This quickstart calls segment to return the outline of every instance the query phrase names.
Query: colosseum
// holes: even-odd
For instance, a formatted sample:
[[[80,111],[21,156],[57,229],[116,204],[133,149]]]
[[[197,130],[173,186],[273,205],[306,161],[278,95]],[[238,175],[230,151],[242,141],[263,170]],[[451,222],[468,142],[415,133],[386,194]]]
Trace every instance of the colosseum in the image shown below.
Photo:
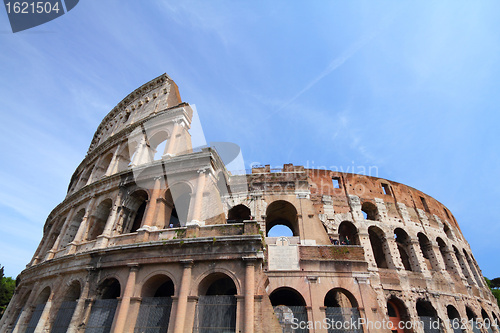
[[[228,332],[262,333],[295,332],[395,332],[465,332],[484,333],[499,332],[495,326],[484,325],[500,319],[500,310],[451,211],[435,199],[409,186],[380,178],[286,164],[277,169],[259,165],[242,174],[228,172],[224,155],[237,155],[231,145],[193,147],[191,128],[195,108],[182,101],[176,84],[165,74],[136,89],[111,110],[98,127],[85,157],[72,176],[65,199],[50,213],[44,226],[43,237],[31,261],[18,277],[16,291],[0,323],[0,332],[138,332],[203,333]],[[276,235],[269,231],[277,225],[282,234]]]

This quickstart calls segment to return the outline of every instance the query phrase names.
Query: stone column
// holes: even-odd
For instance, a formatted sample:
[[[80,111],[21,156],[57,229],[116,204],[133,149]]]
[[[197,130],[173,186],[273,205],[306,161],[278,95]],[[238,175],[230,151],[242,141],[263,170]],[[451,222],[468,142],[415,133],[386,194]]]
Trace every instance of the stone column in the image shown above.
[[[83,217],[77,232],[74,238],[73,242],[78,243],[82,241],[85,237],[85,233],[87,229],[88,225],[88,221],[90,214],[90,213],[93,208],[95,201],[95,196],[94,196],[90,199],[89,203],[86,208],[85,213]]]
[[[314,296],[317,294],[315,289],[318,287],[318,276],[310,275],[306,277],[309,290],[310,308],[312,309],[308,313],[308,321],[316,322],[317,321],[322,321],[324,318],[324,314],[321,313],[321,307],[323,306],[323,302],[318,298]],[[327,333],[323,327],[315,327],[314,324],[310,332],[313,333]]]
[[[151,159],[151,153],[149,145],[145,137],[143,137],[137,146],[136,151],[134,152],[132,164],[134,166],[140,165],[149,162]]]
[[[50,311],[52,307],[52,299],[54,295],[54,291],[52,289],[49,297],[46,302],[39,320],[38,321],[37,326],[36,324],[35,332],[42,332],[46,331],[44,329],[46,324],[49,317]]]
[[[122,143],[118,144],[116,148],[111,161],[105,173],[105,176],[109,176],[117,172],[118,170],[117,165],[118,167],[119,155]]]
[[[155,226],[160,227],[160,221],[156,221],[155,218],[158,207],[157,202],[160,196],[161,192],[161,182],[162,176],[154,177],[155,183],[154,181],[154,186],[149,203],[145,216],[143,220],[143,226]]]
[[[20,315],[16,325],[12,333],[19,333],[24,332],[27,326],[28,322],[29,316],[31,316],[33,312],[35,307],[33,303],[35,302],[35,299],[39,292],[39,284],[35,284],[26,302],[25,303],[23,311]]]
[[[88,228],[88,221],[90,213],[90,212],[93,208],[95,201],[95,196],[93,196],[90,200],[86,208],[84,217],[83,217],[77,232],[75,236],[73,241],[69,244],[68,254],[73,254],[76,250],[76,244],[80,243],[84,238],[86,232]]]
[[[88,278],[84,285],[76,306],[68,328],[67,333],[76,333],[78,330],[79,322],[83,317],[83,313],[85,308],[85,304],[89,294],[90,283]]]
[[[427,267],[427,263],[423,254],[423,249],[420,248],[420,244],[418,238],[414,238],[409,236],[408,248],[408,252],[409,258],[412,264],[412,269],[418,272],[420,272],[425,276],[430,277],[429,267]],[[411,259],[414,258],[414,260]],[[429,261],[430,263],[430,258]]]
[[[255,267],[256,257],[244,257],[243,259],[246,265],[245,284],[245,290],[244,294],[245,300],[245,320],[244,333],[254,333],[254,307],[255,285]]]
[[[106,222],[105,227],[102,234],[97,237],[97,241],[96,246],[98,248],[102,248],[106,246],[111,235],[113,227],[114,224],[117,219],[118,214],[118,210],[121,204],[122,194],[121,190],[117,196],[115,200],[111,211]]]
[[[201,220],[201,214],[203,199],[203,195],[205,184],[205,180],[206,178],[205,173],[208,169],[204,168],[197,171],[199,175],[198,178],[196,191],[191,220],[192,221],[188,224],[195,224],[202,225],[203,223]]]
[[[164,153],[162,157],[162,158],[166,158],[170,157],[175,156],[174,149],[175,149],[175,145],[176,137],[179,132],[179,130],[182,126],[180,120],[175,120],[174,123],[173,129],[167,144],[165,147]]]
[[[189,260],[181,260],[181,265],[182,263],[184,268],[183,270],[178,299],[176,312],[176,316],[174,329],[173,333],[184,333],[184,328],[186,315],[186,311],[191,280],[191,273],[193,261],[188,259]]]
[[[130,300],[133,294],[135,288],[136,280],[136,274],[139,268],[139,264],[129,264],[130,270],[126,285],[120,303],[119,307],[118,312],[114,321],[112,332],[120,333],[124,333],[125,324],[127,317],[130,304]]]

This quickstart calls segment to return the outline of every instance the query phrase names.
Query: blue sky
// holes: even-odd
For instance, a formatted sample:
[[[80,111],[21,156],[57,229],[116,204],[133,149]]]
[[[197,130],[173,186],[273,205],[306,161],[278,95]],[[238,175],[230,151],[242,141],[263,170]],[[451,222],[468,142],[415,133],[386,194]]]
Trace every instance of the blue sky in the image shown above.
[[[500,2],[315,1],[311,2],[217,1],[190,2],[113,0],[107,1],[82,0],[72,11],[55,20],[24,32],[12,34],[5,10],[0,9],[0,104],[1,120],[0,144],[2,148],[0,168],[0,262],[9,276],[16,276],[30,260],[42,236],[42,228],[48,214],[64,198],[71,175],[85,155],[95,130],[103,117],[123,98],[140,85],[165,72],[178,83],[183,100],[196,105],[208,141],[231,141],[240,145],[248,168],[251,163],[280,166],[284,163],[358,170],[376,165],[379,176],[415,187],[438,199],[454,213],[485,275],[491,278],[500,276],[499,254],[500,250],[499,234],[500,156],[499,152]]]

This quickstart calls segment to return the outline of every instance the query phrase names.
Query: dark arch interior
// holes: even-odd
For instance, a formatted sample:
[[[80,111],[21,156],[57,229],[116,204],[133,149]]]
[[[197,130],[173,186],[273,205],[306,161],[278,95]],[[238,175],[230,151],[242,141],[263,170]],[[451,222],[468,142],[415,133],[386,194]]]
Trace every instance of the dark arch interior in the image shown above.
[[[93,240],[97,238],[104,231],[105,225],[110,214],[112,206],[112,202],[111,199],[106,199],[99,204],[95,212],[92,217],[92,224],[89,231],[87,236],[87,240]]]
[[[428,301],[418,300],[416,306],[417,314],[420,316],[430,317],[434,317],[436,316],[436,312],[434,308],[430,302]]]
[[[365,218],[365,219],[372,220],[377,220],[378,218],[378,210],[376,206],[373,203],[369,202],[364,202],[362,205],[361,209]]]
[[[306,306],[305,301],[298,291],[293,290],[295,289],[283,287],[276,290],[271,293],[270,298],[272,305],[275,306],[283,305],[288,306]]]
[[[104,281],[101,285],[99,289],[100,289],[98,294],[100,295],[100,299],[114,299],[120,297],[121,293],[121,288],[120,284],[117,279],[112,278]]]
[[[488,315],[484,309],[481,310],[481,315],[483,319],[484,320],[488,319],[488,320],[490,319]]]
[[[375,259],[377,266],[377,267],[382,268],[389,268],[388,267],[383,247],[383,243],[382,239],[380,235],[382,231],[374,227],[370,227],[369,230],[369,237],[372,249]]]
[[[165,198],[168,208],[171,209],[171,213],[165,215],[166,221],[169,227],[179,227],[183,225],[187,222],[189,209],[191,198],[191,191],[190,187],[185,184],[176,184],[171,187],[167,190],[165,194]]]
[[[466,312],[468,319],[468,320],[472,320],[477,318],[476,314],[475,314],[471,308],[467,307],[466,308]]]
[[[64,297],[64,301],[74,301],[80,298],[81,289],[80,284],[78,281],[74,281],[69,287]]]
[[[401,228],[397,228],[396,230],[395,228],[395,238],[398,248],[399,253],[405,270],[411,271],[412,269],[408,253],[408,244],[409,238],[405,231]]]
[[[324,307],[329,307],[354,308],[358,306],[357,302],[353,295],[346,291],[341,289],[332,289],[326,294],[324,301]]]
[[[200,295],[212,296],[219,295],[237,295],[237,290],[236,286],[234,282],[230,277],[225,274],[221,273],[215,273],[208,276],[200,283],[199,292]]]
[[[454,306],[450,305],[448,305],[447,308],[447,313],[448,317],[450,320],[455,319],[460,319],[460,316],[458,311]]]
[[[174,295],[174,285],[172,280],[168,276],[160,274],[152,277],[143,285],[142,292],[142,297],[170,297]]]
[[[251,212],[249,208],[244,205],[240,204],[231,208],[228,212],[228,222],[241,222],[245,220],[250,220],[251,218]]]
[[[39,304],[46,303],[50,295],[51,291],[49,287],[47,287],[43,289],[43,290],[39,295],[36,300],[35,304]]]
[[[132,233],[137,231],[141,226],[144,215],[146,209],[147,203],[145,200],[139,207],[133,221],[132,226],[130,232]]]
[[[339,226],[338,232],[339,234],[339,241],[341,245],[359,245],[359,241],[358,232],[357,228],[351,222],[343,221]]]
[[[154,297],[170,297],[174,295],[174,286],[172,281],[170,279],[170,281],[163,283],[156,291],[154,295]]]

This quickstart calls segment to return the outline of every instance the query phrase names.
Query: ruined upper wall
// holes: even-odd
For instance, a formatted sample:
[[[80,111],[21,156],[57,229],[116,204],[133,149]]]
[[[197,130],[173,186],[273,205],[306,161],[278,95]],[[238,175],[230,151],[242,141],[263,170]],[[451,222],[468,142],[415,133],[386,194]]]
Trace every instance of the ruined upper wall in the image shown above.
[[[182,103],[177,85],[167,74],[164,74],[148,82],[135,90],[126,97],[106,115],[97,129],[90,145],[87,155],[102,143],[131,124],[141,120],[153,114]]]
[[[418,190],[403,184],[376,177],[356,174],[344,173],[326,170],[312,169],[306,169],[311,183],[311,199],[321,202],[322,196],[326,195],[332,197],[333,205],[334,210],[339,213],[346,213],[350,211],[349,201],[349,196],[355,196],[359,198],[361,204],[368,202],[376,203],[376,201],[383,201],[387,209],[387,218],[391,220],[401,220],[406,218],[417,222],[423,218],[429,219],[429,224],[438,227],[440,223],[446,222],[451,226],[460,230],[458,224],[449,209],[432,197]],[[402,213],[402,207],[405,207],[406,211]]]

